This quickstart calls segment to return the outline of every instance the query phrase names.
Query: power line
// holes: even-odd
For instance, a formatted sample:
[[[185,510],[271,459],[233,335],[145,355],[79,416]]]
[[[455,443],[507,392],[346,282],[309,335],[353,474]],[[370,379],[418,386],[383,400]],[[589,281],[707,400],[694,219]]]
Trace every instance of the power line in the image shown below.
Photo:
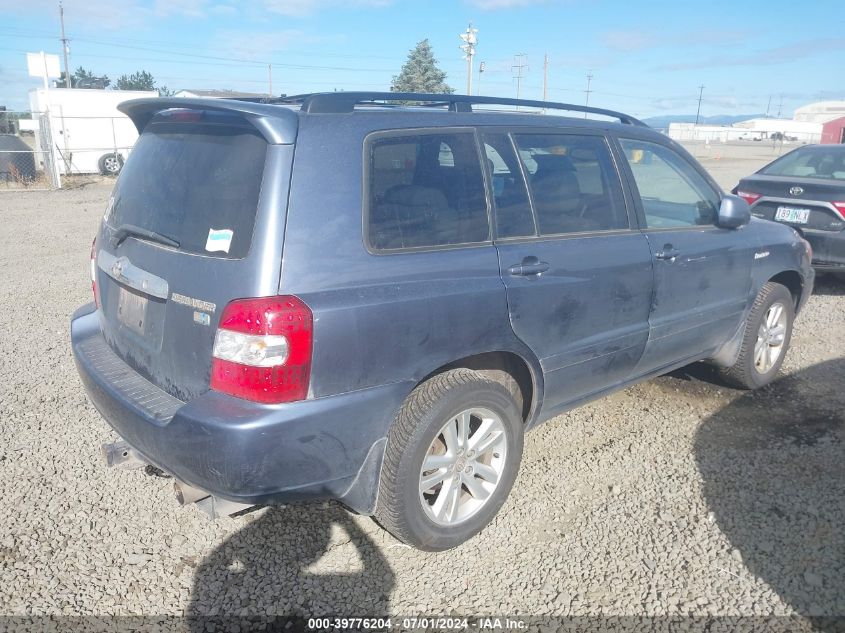
[[[697,111],[694,125],[697,126],[699,122],[700,111],[703,94],[703,90],[705,87],[702,83],[699,87],[700,92],[699,93]]]
[[[519,99],[521,92],[521,84],[524,77],[524,73],[531,69],[527,66],[527,54],[521,53],[514,56],[514,64],[512,67],[513,79],[516,80],[516,98]]]
[[[544,54],[543,81],[543,101],[548,101],[548,75],[549,59],[548,54]]]
[[[586,97],[585,100],[585,107],[589,107],[589,100],[591,92],[593,92],[591,89],[591,84],[593,77],[592,71],[588,71],[586,76],[587,80],[587,84],[585,92]],[[584,113],[584,118],[587,118],[587,112]]]

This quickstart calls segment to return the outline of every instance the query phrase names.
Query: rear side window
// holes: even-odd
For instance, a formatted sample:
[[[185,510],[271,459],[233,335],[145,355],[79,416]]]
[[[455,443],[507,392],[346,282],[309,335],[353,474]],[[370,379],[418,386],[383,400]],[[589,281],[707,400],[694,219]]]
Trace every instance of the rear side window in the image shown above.
[[[516,155],[514,151],[509,137],[503,134],[484,135],[484,148],[491,178],[492,188],[496,211],[497,237],[504,238],[531,236],[535,235],[535,225],[526,188]]]
[[[112,209],[107,219],[112,226],[131,225],[154,231],[177,241],[181,251],[230,258],[241,258],[247,254],[251,242],[265,160],[267,144],[253,127],[223,123],[161,122],[153,121],[139,138],[116,184]]]
[[[602,137],[582,135],[534,134],[521,134],[514,137],[529,180],[540,234],[546,235],[627,229],[629,225],[618,176],[608,146]]]
[[[372,249],[381,251],[425,247],[433,247],[484,242],[489,238],[486,196],[480,161],[473,133],[422,133],[404,136],[377,137],[368,143],[369,152],[367,240]]]

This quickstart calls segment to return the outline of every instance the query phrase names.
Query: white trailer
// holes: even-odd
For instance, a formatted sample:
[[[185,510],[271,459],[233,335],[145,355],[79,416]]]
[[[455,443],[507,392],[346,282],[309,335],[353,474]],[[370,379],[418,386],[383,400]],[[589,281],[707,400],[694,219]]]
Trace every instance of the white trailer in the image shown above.
[[[29,91],[30,107],[34,118],[40,117],[40,126],[49,128],[49,133],[36,135],[36,151],[53,152],[59,174],[118,173],[139,134],[130,119],[116,109],[118,104],[131,99],[157,97],[158,93],[154,91],[129,91],[92,89],[38,88]],[[40,147],[46,140],[52,138],[52,147]]]

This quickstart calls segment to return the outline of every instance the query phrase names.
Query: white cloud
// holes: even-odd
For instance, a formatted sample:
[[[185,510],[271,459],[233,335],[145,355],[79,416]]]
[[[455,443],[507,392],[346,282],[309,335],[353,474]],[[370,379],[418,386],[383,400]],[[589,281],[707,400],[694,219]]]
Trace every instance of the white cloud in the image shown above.
[[[124,0],[117,2],[110,0],[63,0],[66,28],[71,32],[89,32],[103,30],[128,30],[139,27],[156,18],[178,17],[201,18],[206,16],[209,0],[155,0],[151,3],[140,0]],[[51,26],[57,28],[59,18],[57,3],[53,0],[29,0],[25,3],[14,0],[0,0],[0,14],[18,14],[38,16]]]
[[[192,17],[194,18],[205,17],[207,10],[208,0],[155,0],[153,7],[153,11],[155,15],[160,17],[177,16]]]
[[[845,49],[845,42],[840,38],[825,38],[827,39],[806,40],[749,53],[714,56],[697,61],[672,63],[659,66],[656,70],[665,71],[674,71],[726,67],[751,66],[763,66],[785,64],[816,56],[840,51]]]
[[[216,36],[218,43],[218,49],[233,57],[251,59],[258,61],[265,60],[272,55],[292,48],[298,45],[326,43],[327,38],[320,36],[312,35],[296,29],[288,29],[279,31],[263,32],[233,30],[218,32]]]
[[[392,4],[394,0],[278,0],[263,0],[263,7],[270,12],[291,17],[304,17],[333,6],[347,8],[382,8]]]
[[[466,0],[469,4],[482,10],[489,11],[507,9],[522,8],[534,5],[546,4],[551,0]]]
[[[626,30],[610,31],[602,34],[600,37],[601,42],[608,48],[619,51],[628,52],[639,50],[653,46],[655,41],[655,34],[645,31],[632,29]]]

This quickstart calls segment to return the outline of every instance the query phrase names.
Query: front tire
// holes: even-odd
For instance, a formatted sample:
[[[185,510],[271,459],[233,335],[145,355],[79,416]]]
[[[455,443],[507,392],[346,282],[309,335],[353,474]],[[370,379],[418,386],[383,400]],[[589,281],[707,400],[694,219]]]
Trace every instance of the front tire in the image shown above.
[[[379,487],[379,494],[375,516],[379,523],[401,541],[423,550],[440,551],[455,547],[478,533],[491,521],[506,499],[515,479],[521,459],[523,444],[523,422],[519,408],[512,395],[504,386],[468,369],[456,369],[439,374],[416,387],[403,404],[389,433]]]
[[[794,318],[794,300],[789,290],[782,285],[769,281],[762,287],[748,316],[739,355],[734,365],[722,371],[722,375],[730,385],[743,389],[757,389],[768,384],[777,377],[790,343]]]

